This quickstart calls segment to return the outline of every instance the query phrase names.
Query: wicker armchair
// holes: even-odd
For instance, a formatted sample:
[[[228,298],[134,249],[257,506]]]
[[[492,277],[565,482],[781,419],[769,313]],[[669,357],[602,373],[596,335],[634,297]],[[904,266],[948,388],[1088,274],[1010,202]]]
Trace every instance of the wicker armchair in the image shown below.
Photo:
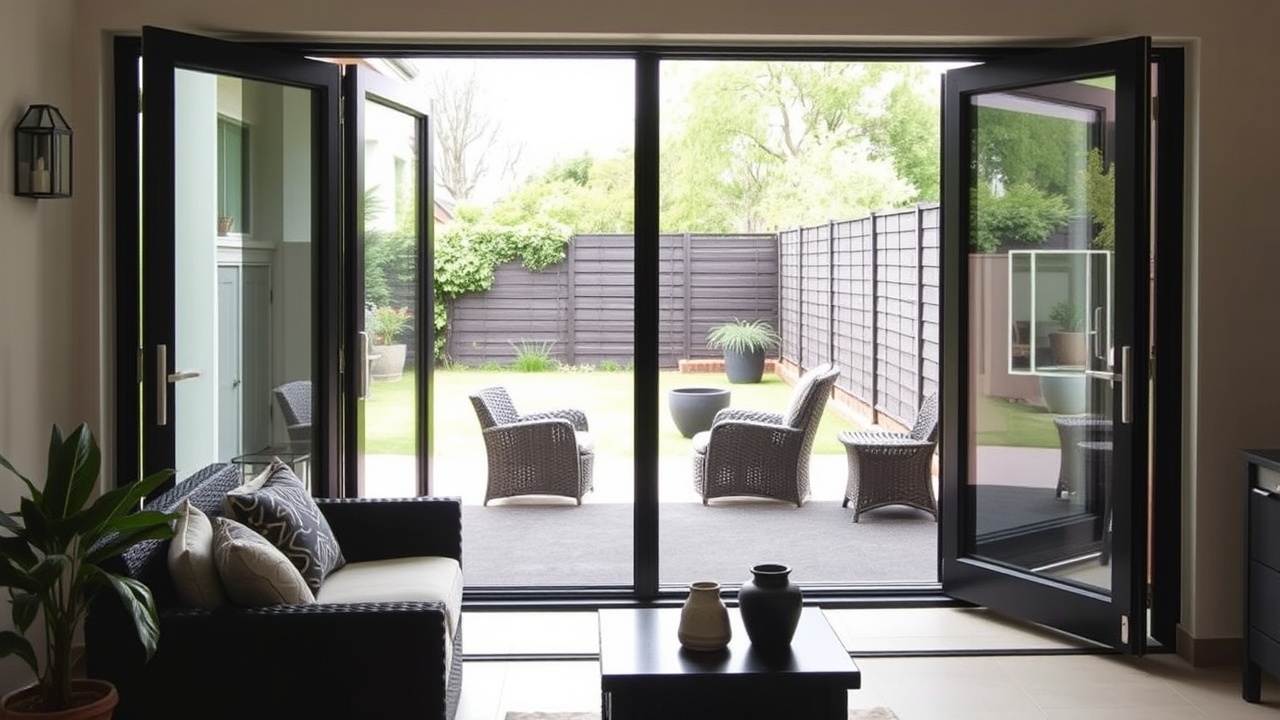
[[[692,439],[695,490],[702,495],[704,506],[713,498],[728,496],[757,496],[792,502],[801,507],[810,495],[809,463],[813,439],[825,405],[839,372],[835,365],[827,364],[812,369],[803,375],[794,388],[788,410],[781,414],[727,408],[718,412],[710,430],[698,433]]]
[[[488,481],[484,504],[493,499],[523,495],[554,495],[574,498],[580,506],[582,497],[593,488],[592,476],[594,453],[586,416],[581,410],[565,409],[523,415],[518,412],[504,387],[489,387],[469,396],[482,428],[488,460]]]
[[[284,383],[273,390],[275,397],[283,415],[291,444],[302,446],[310,446],[312,438],[312,383],[308,380],[299,380]]]
[[[937,520],[937,504],[932,479],[932,461],[937,441],[938,400],[936,394],[927,395],[917,413],[912,430],[908,433],[884,432],[843,432],[839,437],[845,446],[848,462],[848,478],[843,507],[854,504],[853,522],[858,522],[861,512],[884,506],[897,504],[911,506],[929,513]]]

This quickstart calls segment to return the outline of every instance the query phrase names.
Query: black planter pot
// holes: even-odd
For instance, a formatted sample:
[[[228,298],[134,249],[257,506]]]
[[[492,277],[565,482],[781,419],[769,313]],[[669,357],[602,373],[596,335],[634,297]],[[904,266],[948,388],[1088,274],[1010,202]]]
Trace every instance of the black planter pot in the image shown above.
[[[718,411],[727,407],[730,402],[730,390],[721,388],[690,387],[672,389],[669,394],[669,408],[673,421],[683,436],[689,439],[699,431],[709,430]]]
[[[730,383],[758,383],[762,379],[765,361],[765,353],[763,349],[745,353],[736,352],[725,349],[723,352],[725,371]]]
[[[752,567],[753,578],[741,586],[738,595],[739,608],[742,620],[753,647],[762,652],[779,652],[788,648],[794,635],[801,614],[803,602],[801,590],[789,581],[790,566],[775,564],[763,564]]]

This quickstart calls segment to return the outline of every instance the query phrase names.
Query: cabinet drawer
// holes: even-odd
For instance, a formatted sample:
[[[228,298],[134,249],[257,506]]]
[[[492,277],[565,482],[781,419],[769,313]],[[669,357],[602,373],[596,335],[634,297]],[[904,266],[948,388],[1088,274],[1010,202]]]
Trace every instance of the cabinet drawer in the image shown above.
[[[1267,494],[1251,489],[1249,493],[1249,550],[1251,559],[1264,564],[1280,572],[1280,495]]]
[[[1249,646],[1249,660],[1261,666],[1268,673],[1280,679],[1280,643],[1255,629],[1250,629],[1248,640]]]
[[[1276,640],[1280,640],[1280,603],[1280,572],[1255,562],[1250,563],[1249,614],[1249,622],[1251,626]]]

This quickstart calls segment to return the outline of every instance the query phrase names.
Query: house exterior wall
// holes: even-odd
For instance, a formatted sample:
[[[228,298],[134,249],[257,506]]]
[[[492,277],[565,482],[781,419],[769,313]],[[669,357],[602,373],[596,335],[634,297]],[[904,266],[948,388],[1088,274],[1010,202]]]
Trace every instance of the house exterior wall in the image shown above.
[[[822,0],[655,0],[641,4],[608,0],[474,0],[465,3],[410,0],[313,0],[301,14],[296,3],[225,0],[215,3],[160,0],[0,0],[5,21],[0,32],[0,57],[8,70],[0,79],[10,129],[27,103],[58,103],[75,130],[75,198],[34,202],[12,196],[11,146],[0,141],[0,219],[6,251],[0,274],[4,311],[0,315],[0,450],[22,467],[39,467],[48,422],[90,419],[109,450],[114,401],[112,343],[110,33],[135,32],[145,24],[230,37],[339,37],[411,40],[476,39],[646,42],[720,40],[833,44],[1075,44],[1141,34],[1188,48],[1185,341],[1184,544],[1183,630],[1194,639],[1234,638],[1240,635],[1240,448],[1280,445],[1280,384],[1272,380],[1280,333],[1270,332],[1280,303],[1280,285],[1274,279],[1280,251],[1273,209],[1280,180],[1280,145],[1273,128],[1280,115],[1280,96],[1262,91],[1274,66],[1280,4],[1253,0],[1080,0],[1069,4],[1020,0],[869,0],[845,4]],[[17,496],[8,479],[0,482],[0,504]],[[15,677],[0,665],[0,682]]]

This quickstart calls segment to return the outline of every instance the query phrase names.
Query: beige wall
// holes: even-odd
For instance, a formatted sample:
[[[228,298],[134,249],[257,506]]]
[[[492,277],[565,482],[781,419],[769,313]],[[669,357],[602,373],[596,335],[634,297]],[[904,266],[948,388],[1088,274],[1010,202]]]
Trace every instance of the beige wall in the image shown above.
[[[74,4],[71,0],[0,0],[0,113],[0,244],[0,430],[0,452],[30,479],[43,478],[50,427],[55,421],[68,431],[82,420],[93,420],[99,387],[94,366],[78,357],[82,349],[92,351],[99,340],[83,333],[88,324],[97,322],[96,308],[78,305],[84,298],[77,291],[81,279],[97,275],[92,268],[77,269],[75,260],[84,244],[75,241],[72,231],[73,200],[35,200],[13,196],[13,128],[29,104],[51,103],[61,109],[74,130],[90,130],[93,124],[77,113],[72,85],[71,33]],[[30,671],[14,657],[0,660],[0,690],[8,690],[31,679]],[[0,510],[14,511],[22,494],[20,481],[6,471],[0,471]],[[0,616],[0,629],[12,629],[6,594]]]
[[[300,2],[135,0],[2,0],[4,23],[0,35],[0,93],[10,128],[28,102],[57,102],[76,130],[76,196],[73,200],[32,202],[11,196],[11,143],[0,142],[0,226],[5,247],[0,269],[0,348],[0,449],[24,467],[37,464],[48,422],[91,418],[106,427],[112,407],[109,360],[111,279],[100,267],[111,251],[110,221],[109,31],[136,31],[143,23],[228,36],[466,37],[595,38],[676,42],[695,38],[812,39],[826,43],[911,42],[942,44],[1017,41],[1061,45],[1142,34],[1190,46],[1191,103],[1188,148],[1187,414],[1184,627],[1196,639],[1239,636],[1240,550],[1239,447],[1280,445],[1280,384],[1271,378],[1280,343],[1273,316],[1280,305],[1280,244],[1273,212],[1280,183],[1280,145],[1273,130],[1280,118],[1280,96],[1268,91],[1280,24],[1280,3],[1242,0],[1077,0],[1071,3],[1021,0],[871,0],[840,3],[829,0],[652,0],[642,3],[607,0],[478,0],[443,2],[420,0],[331,0]],[[11,482],[0,483],[0,501],[15,497]]]

